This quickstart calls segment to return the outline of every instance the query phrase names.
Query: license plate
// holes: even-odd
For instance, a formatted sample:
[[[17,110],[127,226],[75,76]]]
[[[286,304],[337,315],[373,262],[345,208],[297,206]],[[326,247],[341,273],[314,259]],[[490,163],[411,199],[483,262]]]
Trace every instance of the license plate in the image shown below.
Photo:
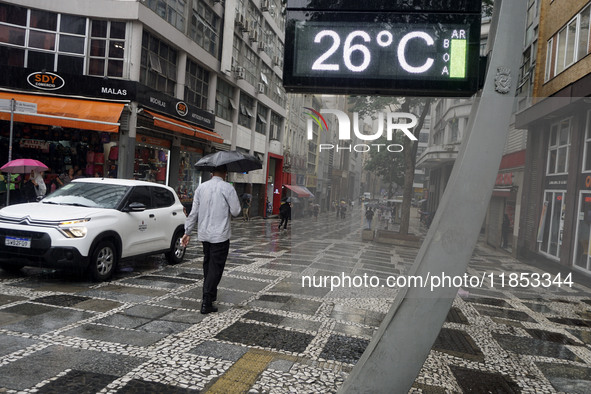
[[[5,239],[5,245],[8,246],[18,247],[25,248],[30,248],[31,246],[31,239],[29,238],[20,238],[8,236],[6,236]]]

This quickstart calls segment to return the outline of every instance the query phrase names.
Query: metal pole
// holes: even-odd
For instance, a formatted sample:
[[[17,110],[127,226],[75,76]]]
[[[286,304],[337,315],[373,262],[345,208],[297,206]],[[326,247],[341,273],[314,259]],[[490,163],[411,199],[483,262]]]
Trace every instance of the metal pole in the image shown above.
[[[490,198],[502,156],[514,102],[525,27],[527,0],[496,0],[494,4],[495,9],[489,37],[489,48],[492,47],[485,84],[472,108],[466,135],[444,194],[430,229],[408,274],[426,278],[444,274],[449,277],[463,276],[477,240]],[[366,350],[339,392],[348,394],[367,393],[407,393],[417,377],[444,322],[458,289],[450,285],[435,288],[414,286],[401,289],[392,307]]]
[[[11,109],[10,124],[9,141],[8,162],[12,161],[13,129],[14,117],[14,113],[16,105],[16,102],[14,98],[11,98],[10,105]],[[6,206],[8,206],[10,202],[10,189],[12,177],[12,173],[8,171],[7,193]]]

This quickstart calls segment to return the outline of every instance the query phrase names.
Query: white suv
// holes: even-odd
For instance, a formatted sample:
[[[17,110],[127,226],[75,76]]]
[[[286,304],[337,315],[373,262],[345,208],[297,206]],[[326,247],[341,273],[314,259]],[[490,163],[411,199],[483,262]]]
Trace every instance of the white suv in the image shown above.
[[[185,251],[181,244],[181,239],[184,233],[185,216],[183,207],[173,189],[167,186],[148,182],[118,179],[85,178],[75,180],[38,202],[8,206],[0,210],[0,267],[9,270],[17,270],[26,265],[42,267],[87,269],[94,280],[103,281],[111,277],[120,259],[160,253],[165,253],[169,263],[176,264],[182,261]]]

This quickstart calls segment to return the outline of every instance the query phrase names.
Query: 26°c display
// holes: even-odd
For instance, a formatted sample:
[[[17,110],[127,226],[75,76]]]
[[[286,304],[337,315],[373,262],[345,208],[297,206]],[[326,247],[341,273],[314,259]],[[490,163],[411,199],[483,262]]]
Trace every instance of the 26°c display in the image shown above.
[[[294,34],[291,38],[286,36],[286,47],[284,73],[284,85],[288,91],[296,92],[315,91],[345,93],[363,92],[389,94],[459,96],[472,94],[477,90],[480,26],[471,16],[438,14],[438,18],[381,14],[379,18],[364,18],[363,13],[355,16],[356,20],[335,20],[333,15],[326,20],[325,12],[313,18],[314,13],[293,13],[295,18],[288,21],[287,35]]]
[[[367,75],[379,78],[389,78],[400,75],[411,77],[428,77],[445,79],[466,77],[467,49],[467,26],[448,26],[448,30],[444,32],[427,27],[409,29],[405,26],[396,25],[368,26],[361,26],[351,23],[336,28],[322,23],[302,22],[296,25],[296,42],[299,57],[296,61],[296,74],[304,75],[315,72],[326,72],[327,76],[332,72],[349,72],[351,77]]]

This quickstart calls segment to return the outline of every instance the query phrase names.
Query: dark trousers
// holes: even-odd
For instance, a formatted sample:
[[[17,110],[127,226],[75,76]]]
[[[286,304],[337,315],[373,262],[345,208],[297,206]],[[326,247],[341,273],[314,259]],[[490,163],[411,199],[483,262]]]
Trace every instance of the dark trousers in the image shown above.
[[[219,243],[202,242],[204,255],[203,268],[204,273],[203,296],[203,302],[214,302],[217,298],[217,288],[221,280],[229,250],[229,240]]]
[[[288,217],[284,216],[280,216],[281,220],[279,226],[279,230],[283,224],[284,225],[284,229],[287,229],[288,219]]]

